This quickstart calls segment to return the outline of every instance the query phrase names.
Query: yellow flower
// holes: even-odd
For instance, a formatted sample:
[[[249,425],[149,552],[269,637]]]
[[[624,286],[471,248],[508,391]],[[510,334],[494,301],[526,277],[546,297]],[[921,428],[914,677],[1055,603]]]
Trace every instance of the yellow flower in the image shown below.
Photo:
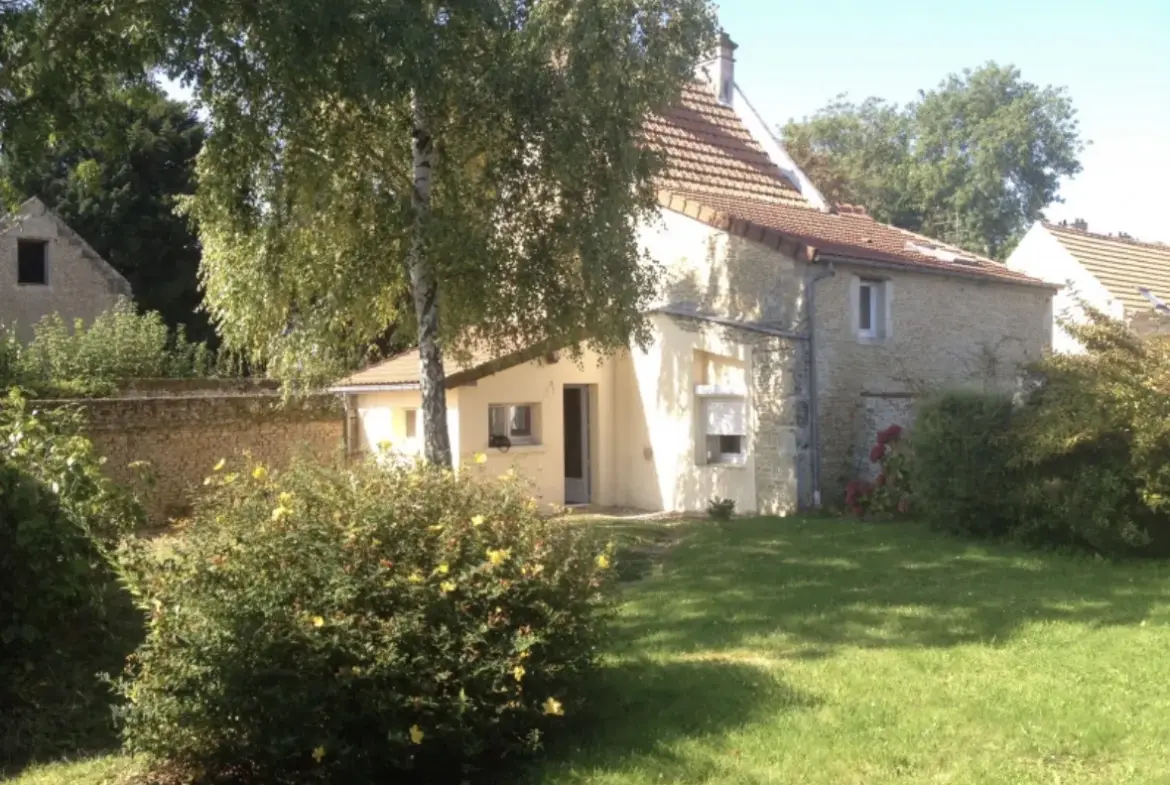
[[[286,491],[279,494],[278,499],[281,505],[287,505],[291,503],[294,497],[292,493]]]
[[[556,716],[563,716],[564,712],[562,704],[553,697],[549,697],[543,704],[543,710],[545,715]]]
[[[420,572],[416,570],[408,577],[408,582],[414,584],[418,584],[423,583],[424,579]]]
[[[596,563],[598,567],[602,569],[606,569],[610,567],[610,561],[609,557],[605,554],[600,554],[596,559]]]
[[[510,549],[496,549],[487,551],[487,556],[491,565],[497,565],[501,564],[510,556]]]
[[[226,458],[221,458],[215,465],[212,470],[217,472],[222,470],[226,465]]]
[[[519,659],[523,661],[529,658],[531,651],[526,649],[519,654]]]
[[[482,515],[474,515],[471,520],[472,525],[476,527],[481,526],[485,521],[485,517]]]
[[[256,465],[252,472],[252,477],[257,480],[262,481],[266,479],[268,473],[266,468],[262,465]]]
[[[320,628],[324,626],[325,622],[324,618],[320,616],[313,616],[311,619],[312,625],[317,628]]]
[[[487,459],[487,454],[481,452],[473,454],[475,464],[482,464],[486,463]]]
[[[271,517],[273,521],[279,521],[286,517],[290,514],[290,510],[287,507],[279,506],[274,508]]]
[[[525,668],[521,665],[517,665],[513,670],[513,676],[517,682],[520,682],[523,678],[526,672]]]
[[[428,527],[428,530],[432,532],[437,532],[442,531],[444,527],[443,524],[435,524]]]
[[[445,594],[453,591],[457,588],[457,584],[453,581],[442,581],[440,585],[441,592]]]
[[[238,477],[238,473],[233,472],[228,474],[224,476],[223,481],[224,484],[230,484],[235,482]]]
[[[422,729],[416,724],[409,729],[410,739],[413,744],[418,745],[422,743],[425,735]]]
[[[312,756],[314,760],[318,763],[322,761],[326,754],[326,748],[323,746],[317,746],[312,752]]]
[[[449,573],[449,565],[446,563],[441,563],[435,570],[438,574],[445,575]]]

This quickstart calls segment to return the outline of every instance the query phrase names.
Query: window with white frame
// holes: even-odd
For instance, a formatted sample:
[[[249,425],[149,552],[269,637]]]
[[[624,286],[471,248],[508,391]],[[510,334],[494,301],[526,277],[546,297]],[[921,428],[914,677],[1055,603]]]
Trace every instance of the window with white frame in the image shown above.
[[[746,429],[746,401],[742,398],[701,398],[701,439],[699,443],[704,451],[701,462],[708,464],[741,464],[745,462],[747,450]]]
[[[859,338],[871,340],[880,339],[886,337],[886,325],[887,311],[886,307],[887,289],[887,282],[878,279],[859,279],[857,290],[856,330]]]
[[[489,410],[489,446],[497,446],[505,444],[534,444],[539,442],[538,425],[538,404],[511,404],[509,405],[490,405]]]

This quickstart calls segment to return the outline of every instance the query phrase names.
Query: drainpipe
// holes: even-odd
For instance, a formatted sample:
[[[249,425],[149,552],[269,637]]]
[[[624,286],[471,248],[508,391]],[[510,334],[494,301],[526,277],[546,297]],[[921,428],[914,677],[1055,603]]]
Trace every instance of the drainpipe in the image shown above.
[[[836,270],[830,261],[827,270],[809,278],[806,285],[807,299],[806,311],[808,323],[806,332],[807,342],[809,405],[809,429],[811,453],[811,468],[814,508],[821,507],[821,453],[819,419],[819,406],[817,385],[815,328],[816,320],[816,285],[819,281],[835,276]]]

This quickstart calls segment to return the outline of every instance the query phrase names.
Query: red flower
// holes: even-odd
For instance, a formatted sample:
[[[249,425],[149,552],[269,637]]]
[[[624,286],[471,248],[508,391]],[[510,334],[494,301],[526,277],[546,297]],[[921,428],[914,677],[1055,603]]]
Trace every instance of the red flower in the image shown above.
[[[884,430],[878,432],[877,437],[878,444],[883,445],[899,440],[902,431],[901,425],[893,424]]]
[[[875,463],[881,461],[885,454],[886,449],[883,443],[880,442],[872,447],[869,454],[869,459],[871,463]]]
[[[884,473],[879,473],[875,479],[875,487],[880,488],[885,486],[886,482],[886,477]]]

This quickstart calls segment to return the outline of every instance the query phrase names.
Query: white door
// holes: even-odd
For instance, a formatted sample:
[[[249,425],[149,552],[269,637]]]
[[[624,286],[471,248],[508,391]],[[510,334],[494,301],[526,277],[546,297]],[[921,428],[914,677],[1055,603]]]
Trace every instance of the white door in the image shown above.
[[[587,386],[575,386],[565,385],[563,392],[563,410],[564,430],[565,504],[586,504],[590,502],[589,449],[589,398]]]

